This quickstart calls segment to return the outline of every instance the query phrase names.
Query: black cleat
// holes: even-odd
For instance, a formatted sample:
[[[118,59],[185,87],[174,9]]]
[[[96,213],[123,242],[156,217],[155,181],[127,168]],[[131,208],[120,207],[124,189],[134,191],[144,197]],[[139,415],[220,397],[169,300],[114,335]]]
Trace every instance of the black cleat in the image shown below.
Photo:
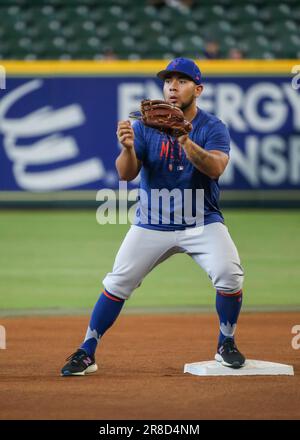
[[[65,360],[68,361],[61,371],[61,376],[83,376],[83,375],[95,372],[98,370],[97,364],[95,362],[95,358],[91,356],[88,356],[84,349],[79,349]]]
[[[236,369],[240,368],[244,366],[246,360],[243,354],[239,352],[236,346],[233,338],[228,337],[224,339],[224,340],[221,346],[219,347],[215,356],[215,360],[222,363],[222,365],[232,368]]]

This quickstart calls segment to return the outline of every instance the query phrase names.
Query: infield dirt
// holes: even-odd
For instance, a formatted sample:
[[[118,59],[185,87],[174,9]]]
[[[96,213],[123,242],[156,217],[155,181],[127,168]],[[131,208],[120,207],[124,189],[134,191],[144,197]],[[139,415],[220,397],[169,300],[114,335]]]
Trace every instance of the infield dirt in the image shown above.
[[[0,350],[0,419],[93,419],[102,420],[125,419],[176,419],[300,419],[300,350],[292,349],[292,327],[300,322],[299,313],[243,313],[240,319],[237,335],[237,343],[241,351],[249,358],[284,363],[294,366],[295,376],[198,377],[183,373],[183,364],[212,359],[215,353],[218,324],[216,314],[194,314],[121,316],[111,330],[104,336],[97,353],[98,372],[89,376],[64,378],[60,376],[60,370],[68,356],[76,349],[85,333],[89,317],[51,317],[1,318],[0,324],[6,327],[7,339],[7,350]]]

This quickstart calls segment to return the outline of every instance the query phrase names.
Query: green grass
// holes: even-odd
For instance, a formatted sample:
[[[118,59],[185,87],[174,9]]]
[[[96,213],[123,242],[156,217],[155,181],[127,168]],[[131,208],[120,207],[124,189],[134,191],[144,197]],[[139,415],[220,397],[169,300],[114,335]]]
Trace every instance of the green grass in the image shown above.
[[[94,211],[0,211],[0,301],[2,309],[47,308],[88,308],[93,306],[102,288],[102,280],[107,272],[111,270],[115,255],[129,226],[97,225]],[[288,307],[299,306],[300,279],[299,275],[300,261],[299,251],[300,247],[300,211],[279,211],[229,210],[224,212],[227,225],[239,251],[246,274],[244,290],[244,306],[281,306]],[[210,306],[214,305],[215,293],[206,274],[186,255],[178,255],[173,257],[150,273],[140,288],[136,290],[128,302],[126,307]]]

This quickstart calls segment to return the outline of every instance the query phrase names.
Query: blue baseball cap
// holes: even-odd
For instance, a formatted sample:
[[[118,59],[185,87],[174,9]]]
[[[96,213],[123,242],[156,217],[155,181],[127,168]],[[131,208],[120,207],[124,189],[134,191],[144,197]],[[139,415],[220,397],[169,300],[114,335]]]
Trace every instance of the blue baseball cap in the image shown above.
[[[157,73],[158,77],[163,80],[172,73],[181,73],[185,75],[194,81],[198,85],[202,84],[202,80],[201,71],[193,60],[186,58],[179,57],[175,59],[169,63],[165,70],[163,70]]]

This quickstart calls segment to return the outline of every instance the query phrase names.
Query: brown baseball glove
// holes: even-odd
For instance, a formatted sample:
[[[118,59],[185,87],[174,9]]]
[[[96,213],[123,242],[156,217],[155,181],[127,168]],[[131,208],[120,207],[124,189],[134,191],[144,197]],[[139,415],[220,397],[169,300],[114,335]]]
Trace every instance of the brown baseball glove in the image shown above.
[[[189,133],[192,129],[192,124],[184,119],[184,114],[180,108],[161,100],[143,100],[141,103],[140,112],[133,112],[128,115],[132,118],[141,120],[146,126],[156,129],[173,137],[178,137]]]

